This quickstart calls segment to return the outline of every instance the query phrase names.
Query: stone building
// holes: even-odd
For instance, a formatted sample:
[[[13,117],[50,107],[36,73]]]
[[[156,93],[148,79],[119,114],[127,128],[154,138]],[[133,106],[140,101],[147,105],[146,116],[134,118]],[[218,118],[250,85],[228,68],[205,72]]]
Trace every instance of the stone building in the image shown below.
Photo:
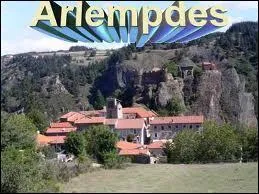
[[[213,63],[209,62],[202,62],[202,69],[205,71],[213,70],[217,70],[217,65]]]
[[[122,106],[118,100],[118,99],[113,98],[109,98],[107,99],[106,114],[106,118],[116,118],[118,119],[123,118],[122,107]]]
[[[195,65],[190,59],[186,57],[187,58],[182,58],[182,60],[180,61],[178,66],[180,74],[183,79],[187,77],[188,76],[193,76],[193,70]]]
[[[150,135],[152,140],[157,140],[172,139],[177,133],[178,132],[184,129],[189,129],[199,131],[201,130],[202,124],[204,120],[203,116],[174,116],[172,117],[155,117],[151,119],[149,124],[150,126],[148,131]]]

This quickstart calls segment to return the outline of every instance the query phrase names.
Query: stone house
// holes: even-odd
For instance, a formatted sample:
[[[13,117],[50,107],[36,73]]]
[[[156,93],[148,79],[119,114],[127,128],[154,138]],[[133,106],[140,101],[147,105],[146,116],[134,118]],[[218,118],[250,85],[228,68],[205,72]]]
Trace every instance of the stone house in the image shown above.
[[[170,139],[174,138],[177,132],[181,131],[183,129],[190,129],[199,131],[201,128],[202,124],[204,120],[203,116],[175,116],[173,117],[155,117],[152,119],[150,119],[149,125],[150,123],[149,131],[151,138],[151,139],[155,140]]]
[[[189,76],[193,76],[193,71],[195,64],[196,63],[193,63],[190,59],[186,57],[187,58],[182,58],[178,65],[178,69],[182,78],[184,79]]]
[[[213,63],[209,62],[202,62],[202,68],[204,71],[217,70],[217,65]]]

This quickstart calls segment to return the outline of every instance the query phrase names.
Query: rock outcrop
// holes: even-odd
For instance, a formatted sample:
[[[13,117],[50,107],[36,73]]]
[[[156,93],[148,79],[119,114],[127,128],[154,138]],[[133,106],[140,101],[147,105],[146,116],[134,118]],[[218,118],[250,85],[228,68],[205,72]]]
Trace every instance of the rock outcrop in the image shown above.
[[[257,121],[254,109],[254,99],[252,94],[245,92],[245,81],[241,79],[234,68],[230,68],[222,71],[208,71],[203,74],[200,79],[197,92],[197,99],[192,107],[192,113],[197,114],[203,114],[206,119],[213,120],[220,122],[224,121],[229,122],[236,124],[241,123],[250,126],[257,126]]]
[[[222,76],[221,72],[217,71],[207,71],[209,72],[204,72],[200,79],[197,89],[197,98],[192,107],[192,112],[195,114],[201,115],[202,114],[208,119],[219,121],[221,121],[220,114],[220,109],[221,111],[220,105],[220,101],[222,90],[221,80]]]

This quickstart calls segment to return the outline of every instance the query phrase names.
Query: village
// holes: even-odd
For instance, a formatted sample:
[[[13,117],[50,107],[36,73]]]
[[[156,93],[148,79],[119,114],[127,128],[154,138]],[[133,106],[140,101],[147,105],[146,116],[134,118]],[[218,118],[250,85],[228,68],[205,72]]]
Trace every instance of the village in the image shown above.
[[[166,161],[166,155],[164,152],[164,146],[167,141],[171,142],[178,132],[187,129],[194,130],[198,132],[201,132],[204,121],[204,115],[196,115],[186,116],[182,115],[178,116],[160,116],[154,111],[141,106],[131,107],[123,107],[118,99],[114,98],[107,98],[106,106],[99,110],[80,111],[78,112],[71,111],[61,116],[58,121],[50,124],[50,125],[43,134],[37,133],[37,143],[39,147],[46,146],[50,146],[54,147],[58,157],[65,161],[73,160],[64,154],[64,145],[65,139],[69,132],[80,131],[86,131],[90,126],[97,125],[103,125],[108,126],[111,131],[118,134],[120,140],[116,145],[119,155],[134,158],[134,161],[140,163],[158,163]],[[178,68],[182,78],[193,75],[193,65],[190,64],[186,58]],[[217,68],[215,64],[208,62],[202,62],[202,69],[205,71],[217,71]]]
[[[98,110],[74,112],[70,112],[60,117],[59,122],[51,123],[43,135],[38,133],[37,140],[38,146],[53,146],[57,152],[63,152],[65,139],[68,133],[74,131],[80,131],[87,130],[88,127],[94,125],[105,125],[109,127],[111,131],[116,132],[119,134],[120,141],[116,145],[119,155],[124,156],[132,156],[136,158],[136,161],[143,163],[157,163],[164,155],[163,150],[163,146],[167,141],[171,141],[176,134],[178,132],[184,129],[190,129],[195,130],[198,132],[202,129],[202,125],[204,121],[204,116],[183,116],[161,117],[155,112],[141,107],[131,107],[123,108],[118,99],[112,98],[107,98],[107,105],[102,110]]]

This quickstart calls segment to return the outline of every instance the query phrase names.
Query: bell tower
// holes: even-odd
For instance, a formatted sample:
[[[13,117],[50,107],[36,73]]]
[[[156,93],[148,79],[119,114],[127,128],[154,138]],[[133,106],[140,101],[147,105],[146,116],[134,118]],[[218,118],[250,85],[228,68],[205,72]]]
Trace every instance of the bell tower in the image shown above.
[[[107,104],[106,108],[107,110],[106,118],[116,118],[120,119],[123,118],[122,106],[119,101],[115,98],[107,98]]]

